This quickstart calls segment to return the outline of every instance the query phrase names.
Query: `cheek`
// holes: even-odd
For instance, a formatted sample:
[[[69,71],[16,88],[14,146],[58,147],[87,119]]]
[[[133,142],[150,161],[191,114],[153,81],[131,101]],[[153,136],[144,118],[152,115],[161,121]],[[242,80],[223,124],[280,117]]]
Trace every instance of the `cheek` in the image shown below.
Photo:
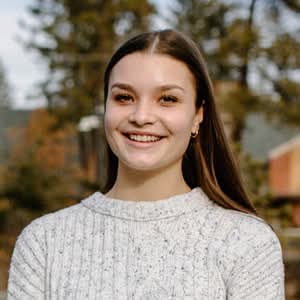
[[[107,136],[109,132],[110,131],[111,125],[110,126],[111,121],[110,116],[106,110],[104,117],[104,130]]]
[[[110,101],[107,102],[105,113],[104,116],[104,124],[105,132],[106,130],[109,134],[109,131],[117,127],[121,117],[121,111],[115,106],[110,103]]]
[[[106,139],[107,142],[110,148],[115,154],[116,156],[116,151],[117,147],[116,140],[114,137],[114,131],[117,125],[115,125],[119,122],[115,119],[114,114],[113,114],[108,110],[106,110],[104,117],[104,131]]]
[[[169,124],[170,128],[173,132],[173,134],[179,135],[182,137],[186,136],[189,137],[192,127],[192,120],[187,115],[183,116],[183,115],[181,116],[177,116],[169,120]]]
[[[109,140],[109,137],[111,134],[113,130],[117,125],[118,121],[117,118],[118,114],[112,112],[114,111],[109,107],[107,107],[104,116],[104,128],[106,136]]]

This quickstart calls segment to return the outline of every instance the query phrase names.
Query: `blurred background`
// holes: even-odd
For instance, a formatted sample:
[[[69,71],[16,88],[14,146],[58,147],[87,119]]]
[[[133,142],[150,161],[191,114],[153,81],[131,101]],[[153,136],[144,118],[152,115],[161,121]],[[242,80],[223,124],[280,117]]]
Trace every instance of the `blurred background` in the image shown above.
[[[74,204],[103,186],[106,165],[104,133],[102,124],[103,110],[102,75],[109,57],[119,44],[129,37],[146,30],[174,28],[186,33],[197,42],[204,52],[213,81],[226,132],[240,167],[247,190],[259,212],[273,227],[282,242],[286,272],[286,299],[300,299],[300,81],[300,0],[166,0],[118,0],[114,1],[98,0],[11,0],[0,3],[1,36],[0,51],[0,298],[5,296],[10,258],[16,238],[21,231],[31,220],[49,212]]]

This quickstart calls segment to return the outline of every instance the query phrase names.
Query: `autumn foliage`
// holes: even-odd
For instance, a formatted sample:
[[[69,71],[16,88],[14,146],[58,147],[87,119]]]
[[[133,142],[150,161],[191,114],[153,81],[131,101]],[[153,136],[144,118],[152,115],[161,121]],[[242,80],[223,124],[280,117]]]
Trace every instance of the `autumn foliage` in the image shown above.
[[[75,202],[79,192],[79,184],[81,179],[81,173],[79,168],[77,154],[78,150],[76,136],[76,129],[74,125],[66,124],[62,127],[57,128],[57,121],[55,117],[44,109],[40,109],[32,112],[28,125],[24,128],[16,128],[12,129],[8,132],[11,144],[11,150],[9,159],[6,164],[2,169],[1,176],[1,202],[7,204],[4,207],[11,212],[18,213],[19,217],[26,216],[25,219],[31,219],[33,215],[40,214],[64,207]],[[4,228],[9,224],[2,224]]]

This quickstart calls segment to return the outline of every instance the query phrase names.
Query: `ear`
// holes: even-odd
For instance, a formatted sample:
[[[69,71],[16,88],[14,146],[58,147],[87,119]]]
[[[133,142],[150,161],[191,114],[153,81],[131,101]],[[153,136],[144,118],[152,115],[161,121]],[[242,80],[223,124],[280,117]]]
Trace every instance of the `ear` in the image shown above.
[[[204,110],[202,105],[196,112],[194,119],[194,123],[193,124],[195,128],[198,128],[199,124],[203,121]]]

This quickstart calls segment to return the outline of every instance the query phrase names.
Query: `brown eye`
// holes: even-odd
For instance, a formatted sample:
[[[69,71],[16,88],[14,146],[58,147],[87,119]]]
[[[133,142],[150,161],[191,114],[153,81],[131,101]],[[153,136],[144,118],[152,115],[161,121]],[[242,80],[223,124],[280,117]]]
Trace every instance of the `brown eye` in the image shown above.
[[[163,95],[160,99],[161,102],[164,103],[174,103],[178,102],[178,100],[175,96],[169,95]]]
[[[119,94],[115,96],[115,100],[122,102],[131,102],[133,100],[132,96],[131,96],[128,94]]]

